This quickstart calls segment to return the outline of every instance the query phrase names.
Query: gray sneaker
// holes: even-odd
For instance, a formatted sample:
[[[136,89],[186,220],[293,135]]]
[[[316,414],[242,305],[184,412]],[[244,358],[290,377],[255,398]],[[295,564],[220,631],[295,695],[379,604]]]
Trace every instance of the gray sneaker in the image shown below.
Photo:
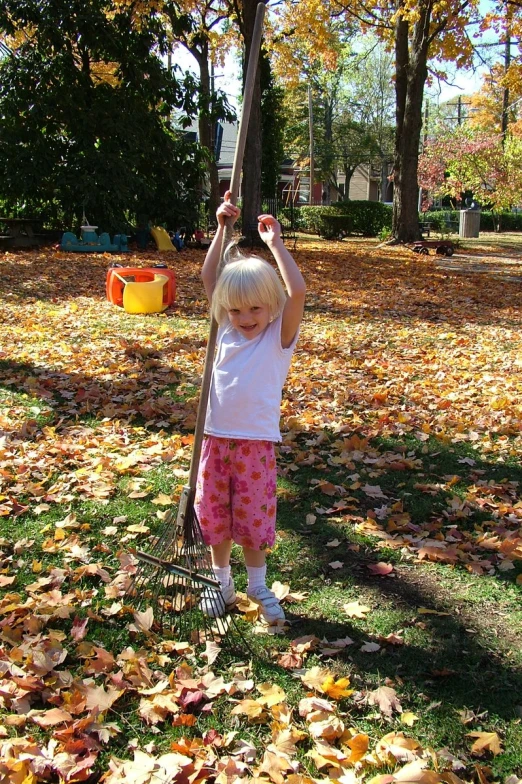
[[[277,621],[285,621],[285,615],[279,601],[275,595],[265,584],[248,591],[248,597],[258,605],[262,617],[268,624],[272,624]]]
[[[206,588],[202,593],[199,607],[204,614],[212,618],[216,618],[221,617],[235,606],[237,599],[233,580],[231,578],[227,586],[222,586],[221,591],[211,588]]]

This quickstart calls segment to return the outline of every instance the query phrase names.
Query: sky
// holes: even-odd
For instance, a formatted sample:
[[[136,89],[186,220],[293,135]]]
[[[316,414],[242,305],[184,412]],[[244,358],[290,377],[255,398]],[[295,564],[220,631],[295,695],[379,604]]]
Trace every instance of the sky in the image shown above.
[[[483,77],[488,69],[483,65],[475,69],[457,70],[450,65],[446,64],[449,79],[445,82],[435,82],[430,86],[426,86],[425,95],[432,101],[442,103],[458,96],[469,95],[480,90]],[[223,68],[216,68],[215,74],[216,82],[216,87],[224,91],[233,105],[238,109],[238,97],[240,93],[241,85],[238,75],[238,66],[235,56],[232,51],[227,58]],[[178,63],[183,70],[191,70],[197,77],[198,73],[196,61],[183,47],[178,47],[172,61]],[[483,36],[482,41],[486,46],[480,50],[486,57],[496,56],[498,60],[503,52],[502,47],[496,46],[498,39],[491,33]],[[480,5],[481,11],[485,15],[492,4],[490,0],[482,0]]]

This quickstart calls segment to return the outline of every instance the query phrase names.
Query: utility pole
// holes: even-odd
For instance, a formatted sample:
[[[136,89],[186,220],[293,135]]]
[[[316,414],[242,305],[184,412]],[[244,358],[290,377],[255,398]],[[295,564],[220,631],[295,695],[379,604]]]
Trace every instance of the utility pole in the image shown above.
[[[312,91],[311,86],[308,86],[308,98],[309,120],[309,148],[310,170],[310,180],[309,203],[311,206],[313,203],[314,168],[315,165],[314,160],[314,146],[313,123]]]

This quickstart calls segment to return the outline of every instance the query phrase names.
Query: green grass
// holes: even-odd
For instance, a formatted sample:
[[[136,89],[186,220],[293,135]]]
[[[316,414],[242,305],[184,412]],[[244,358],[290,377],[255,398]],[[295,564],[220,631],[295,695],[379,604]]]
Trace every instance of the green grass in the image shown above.
[[[478,546],[481,535],[494,533],[498,505],[519,503],[522,474],[514,434],[508,434],[508,448],[487,455],[468,442],[451,443],[451,433],[421,441],[411,432],[395,433],[376,429],[368,447],[347,462],[337,461],[343,451],[342,440],[356,433],[315,426],[285,442],[280,457],[278,537],[269,559],[269,579],[288,583],[304,600],[284,605],[290,625],[281,636],[256,635],[248,624],[238,622],[248,644],[239,656],[255,683],[277,683],[285,692],[297,727],[307,729],[296,707],[309,692],[296,673],[277,664],[294,640],[309,634],[329,641],[349,637],[354,641],[329,660],[314,650],[303,659],[303,669],[321,665],[338,677],[348,676],[356,694],[338,704],[345,725],[368,733],[373,744],[390,731],[399,731],[436,750],[446,747],[467,765],[462,779],[471,780],[475,763],[491,766],[491,781],[522,774],[522,627],[520,559],[513,570],[486,569],[475,575],[466,559],[450,564],[418,559],[416,547],[394,546],[383,535],[445,537],[454,525],[480,562],[492,555]],[[57,522],[74,513],[79,527],[65,530],[87,548],[91,562],[100,562],[114,577],[120,553],[133,546],[147,549],[164,524],[157,514],[167,508],[151,502],[160,492],[177,498],[190,455],[190,430],[175,416],[193,412],[199,380],[192,353],[201,350],[207,325],[203,318],[134,318],[103,306],[84,323],[68,320],[68,346],[80,347],[88,340],[114,341],[116,361],[106,399],[130,395],[130,410],[105,417],[101,402],[73,412],[63,391],[76,393],[87,381],[104,391],[106,367],[96,365],[96,352],[87,354],[92,366],[64,372],[65,384],[46,378],[48,399],[29,380],[46,367],[45,359],[0,360],[0,414],[18,439],[16,471],[21,475],[29,462],[32,481],[48,490],[54,482],[95,472],[97,467],[174,435],[177,440],[161,458],[134,464],[120,473],[107,499],[96,500],[74,483],[63,501],[40,499],[50,507],[34,515],[35,498],[19,492],[15,500],[30,509],[0,518],[1,575],[17,575],[14,583],[0,590],[0,596],[20,592],[56,567],[70,570],[59,590],[75,592],[77,599],[70,619],[53,618],[48,626],[67,635],[68,658],[63,666],[75,677],[84,677],[84,667],[70,634],[72,617],[89,618],[87,640],[118,654],[130,646],[142,653],[159,678],[176,671],[182,662],[174,656],[158,663],[156,641],[127,631],[132,614],[107,618],[102,613],[115,600],[105,596],[105,586],[98,575],[74,580],[75,570],[83,564],[81,554],[50,550]],[[309,378],[308,400],[330,400],[334,416],[345,423],[364,410],[366,434],[381,416],[378,409],[322,385],[329,361],[341,363],[338,388],[363,378],[371,385],[386,383],[380,362],[365,366],[365,357],[406,350],[409,338],[392,333],[396,315],[359,319],[356,341],[349,311],[331,315],[320,306],[309,306],[310,323],[325,334],[309,351],[318,360]],[[110,755],[132,757],[128,742],[137,736],[141,748],[153,740],[157,753],[167,752],[176,738],[200,738],[207,730],[236,731],[262,752],[270,741],[270,726],[249,724],[244,717],[231,717],[231,699],[220,696],[210,712],[199,713],[196,727],[176,727],[164,721],[158,733],[143,723],[137,714],[138,696],[127,693],[106,716],[122,729],[98,759],[97,772],[106,771]],[[397,712],[387,721],[364,698],[368,692],[385,684],[395,688],[403,709],[419,717],[411,729],[402,723]],[[60,463],[47,463],[48,454],[30,462],[50,425],[57,428],[50,447],[70,449],[69,433],[79,426],[88,448]],[[498,731],[505,748],[499,756],[472,757],[470,731]],[[238,654],[225,651],[212,668],[229,679],[238,664]],[[309,776],[325,778],[305,754],[313,745],[308,737],[299,747],[298,759]],[[173,413],[139,411],[140,401],[154,402],[163,397],[177,407]],[[240,548],[234,547],[232,561],[239,591],[247,585]],[[427,329],[416,335],[416,346],[435,352],[441,339]],[[370,609],[362,618],[349,618],[342,606],[357,601]],[[394,565],[390,577],[375,576],[368,567],[382,561]],[[47,318],[63,322],[63,304],[46,302]],[[128,497],[138,478],[148,490],[145,498]],[[151,528],[148,534],[131,534],[126,527],[143,522]],[[407,312],[400,319],[406,331],[419,317]],[[318,483],[329,481],[341,491],[325,495]],[[466,515],[458,516],[450,507],[453,499],[465,505]],[[348,498],[347,508],[325,514],[324,509]],[[411,405],[406,394],[392,403],[396,411]],[[365,494],[364,485],[381,487],[383,498]],[[43,744],[50,735],[31,726],[31,733]],[[367,642],[379,643],[380,649],[370,654],[360,649]],[[15,478],[6,480],[4,495],[14,494]],[[408,381],[422,382],[421,365]],[[481,481],[491,482],[491,488],[476,494]],[[403,644],[385,642],[388,635],[398,635]],[[393,767],[370,770],[366,780]],[[398,470],[390,455],[398,455],[404,464]],[[196,672],[203,662],[198,658],[190,661]],[[513,353],[516,342],[498,348]],[[9,726],[8,735],[28,734]],[[316,459],[311,465],[301,462],[312,453]],[[378,524],[373,530],[367,523],[370,514]],[[490,435],[498,446],[501,431]],[[463,724],[462,713],[476,717]],[[11,470],[8,455],[1,467]],[[126,385],[137,377],[136,389]],[[339,547],[326,546],[337,538]]]

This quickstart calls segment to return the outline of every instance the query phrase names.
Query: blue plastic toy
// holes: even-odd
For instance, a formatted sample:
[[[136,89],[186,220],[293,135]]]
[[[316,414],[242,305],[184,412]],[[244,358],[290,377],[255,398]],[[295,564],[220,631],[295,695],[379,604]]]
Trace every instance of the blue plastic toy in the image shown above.
[[[112,242],[109,234],[104,232],[99,235],[96,232],[97,226],[83,225],[81,228],[81,237],[79,240],[76,235],[71,232],[64,232],[59,249],[71,252],[93,252],[98,253],[115,252],[119,253],[128,252],[127,239],[127,235],[123,234],[115,234]]]

